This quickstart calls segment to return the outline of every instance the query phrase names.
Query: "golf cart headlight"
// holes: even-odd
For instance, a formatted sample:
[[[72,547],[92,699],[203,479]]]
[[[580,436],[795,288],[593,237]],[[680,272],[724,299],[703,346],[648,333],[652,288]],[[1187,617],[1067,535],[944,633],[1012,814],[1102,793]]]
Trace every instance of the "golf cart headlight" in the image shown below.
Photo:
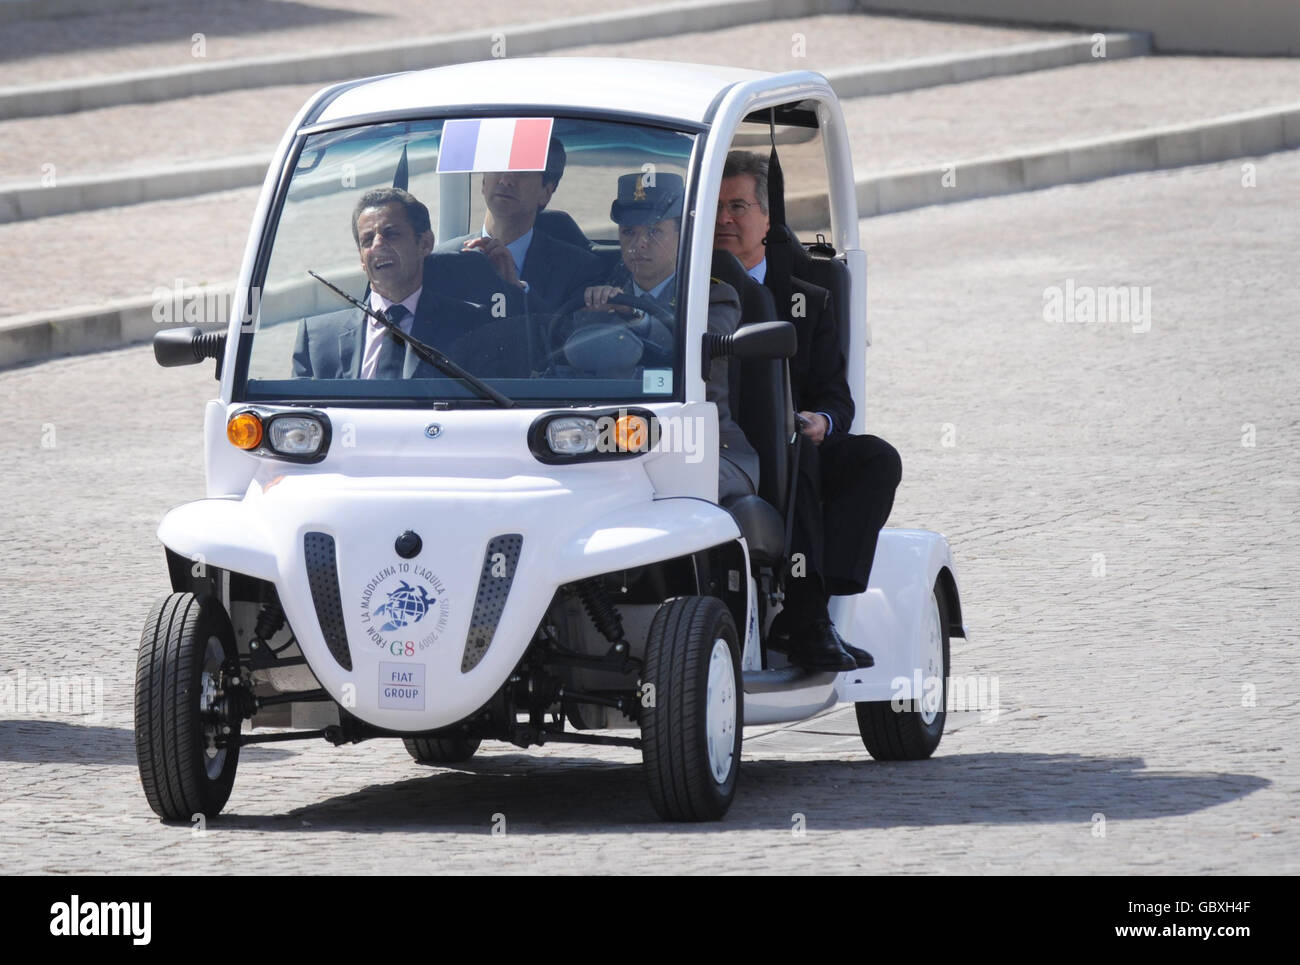
[[[598,433],[596,420],[584,417],[563,417],[551,421],[546,428],[547,443],[553,452],[560,455],[579,455],[593,452],[596,447]]]
[[[314,418],[293,416],[279,416],[270,421],[268,434],[270,448],[278,453],[294,456],[310,456],[317,453],[324,438],[324,431],[320,422]]]

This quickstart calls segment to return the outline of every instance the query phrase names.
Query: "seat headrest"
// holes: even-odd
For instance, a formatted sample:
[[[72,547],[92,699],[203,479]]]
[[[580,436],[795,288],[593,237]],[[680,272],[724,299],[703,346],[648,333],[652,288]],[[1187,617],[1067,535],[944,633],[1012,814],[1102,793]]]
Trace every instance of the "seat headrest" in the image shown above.
[[[536,217],[534,224],[535,228],[558,240],[571,244],[584,250],[591,250],[592,244],[574,220],[567,212],[558,210],[542,210]]]
[[[434,252],[424,258],[422,284],[445,296],[474,303],[484,303],[490,300],[492,294],[511,287],[504,284],[488,259],[480,251]],[[508,297],[515,292],[506,291]]]

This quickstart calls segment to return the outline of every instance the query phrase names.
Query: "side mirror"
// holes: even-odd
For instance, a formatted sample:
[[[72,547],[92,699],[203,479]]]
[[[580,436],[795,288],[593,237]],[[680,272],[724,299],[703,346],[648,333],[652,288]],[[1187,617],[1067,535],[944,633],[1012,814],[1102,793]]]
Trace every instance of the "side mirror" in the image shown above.
[[[197,326],[159,331],[153,341],[155,359],[160,366],[173,367],[200,363],[205,359],[220,359],[224,357],[227,334],[225,330],[204,333]]]
[[[798,346],[797,333],[793,324],[786,321],[773,321],[745,325],[729,336],[706,332],[704,336],[703,353],[704,376],[707,380],[708,365],[715,359],[722,357],[734,357],[743,359],[792,358],[797,352]]]

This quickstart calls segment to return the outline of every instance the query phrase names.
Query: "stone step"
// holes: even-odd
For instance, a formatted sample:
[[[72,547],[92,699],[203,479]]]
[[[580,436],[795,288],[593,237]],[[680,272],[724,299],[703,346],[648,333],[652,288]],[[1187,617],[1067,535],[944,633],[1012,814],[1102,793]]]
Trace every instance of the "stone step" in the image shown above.
[[[546,12],[529,8],[529,15],[542,18],[527,23],[483,28],[481,17],[457,31],[441,18],[436,24],[393,24],[382,39],[342,48],[336,46],[337,30],[330,32],[334,40],[290,52],[212,60],[191,57],[188,64],[86,78],[67,72],[61,79],[0,89],[0,119],[64,113],[128,103],[153,102],[216,92],[291,84],[322,83],[500,56],[530,56],[571,45],[576,36],[602,45],[739,24],[851,10],[853,0],[693,0],[681,3],[652,6],[627,5],[619,9],[557,19],[545,19]],[[478,3],[465,9],[478,17]],[[431,28],[445,32],[431,36]]]
[[[292,117],[316,86],[295,85],[251,91],[236,91],[153,104],[130,104],[64,115],[0,122],[0,133],[14,146],[0,162],[0,223],[259,184],[285,118]],[[854,67],[821,67],[844,98],[959,82],[995,74],[1039,70],[1064,64],[1098,65],[1098,41],[1089,36],[1074,36],[1006,47]],[[1149,48],[1144,34],[1101,35],[1108,60],[1145,54]],[[832,17],[846,36],[858,31],[863,40],[873,35],[864,17]],[[750,32],[782,45],[788,27],[766,24]],[[176,125],[177,115],[203,119],[187,125]],[[836,64],[843,49],[828,52],[826,64]],[[234,151],[251,153],[235,158],[220,156]],[[117,136],[123,129],[136,133],[132,138]],[[220,140],[212,138],[213,129],[223,132]],[[252,160],[260,156],[262,171]]]

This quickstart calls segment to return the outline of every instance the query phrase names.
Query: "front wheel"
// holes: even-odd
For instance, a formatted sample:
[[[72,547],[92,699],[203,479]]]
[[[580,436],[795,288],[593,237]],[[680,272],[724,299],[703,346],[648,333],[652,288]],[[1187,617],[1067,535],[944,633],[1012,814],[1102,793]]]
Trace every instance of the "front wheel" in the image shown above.
[[[725,814],[734,798],[740,765],[743,721],[743,694],[736,629],[730,613],[720,600],[710,597],[686,597],[667,602],[659,608],[649,628],[643,678],[641,724],[643,762],[651,801],[657,813],[667,821],[717,820]]]
[[[158,601],[145,622],[138,658],[135,695],[135,742],[141,781],[150,807],[165,820],[192,820],[196,814],[212,818],[225,806],[232,789],[239,756],[239,726],[242,720],[231,681],[238,676],[238,660],[231,623],[219,601],[201,601],[190,593],[174,593]]]
[[[936,581],[924,620],[925,646],[922,691],[900,709],[891,701],[857,702],[856,713],[861,737],[866,748],[875,760],[918,760],[930,757],[940,743],[946,720],[950,655],[946,595],[940,582]]]

